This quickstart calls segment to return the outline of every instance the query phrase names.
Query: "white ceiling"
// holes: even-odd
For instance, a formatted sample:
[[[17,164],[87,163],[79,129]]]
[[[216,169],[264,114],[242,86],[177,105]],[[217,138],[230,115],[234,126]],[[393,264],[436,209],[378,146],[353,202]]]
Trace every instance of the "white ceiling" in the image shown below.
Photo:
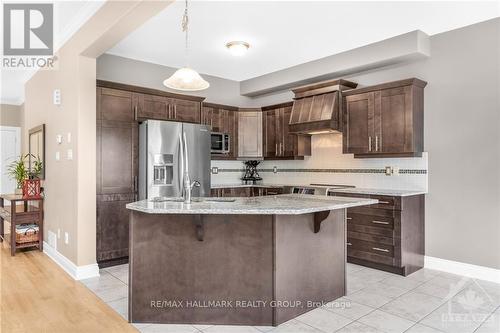
[[[54,2],[54,47],[57,51],[105,2],[104,0],[81,1],[68,0],[59,0]],[[33,70],[9,70],[1,69],[0,82],[1,103],[10,104],[21,104],[24,100],[24,85],[33,75],[37,71]],[[27,2],[19,0],[17,1],[9,1],[9,3],[22,2]],[[4,11],[2,5],[0,11]],[[3,42],[0,46],[3,50]],[[0,31],[0,35],[4,33]],[[3,13],[0,14],[3,18]]]
[[[436,34],[500,16],[499,2],[393,2],[277,1],[190,1],[190,66],[202,73],[239,81],[251,78],[358,47],[418,29],[430,35]],[[184,39],[180,26],[184,5],[184,1],[178,1],[150,20],[106,53],[174,67],[185,66],[184,53]],[[225,43],[232,40],[243,40],[252,44],[249,52],[244,57],[234,57],[225,48]]]

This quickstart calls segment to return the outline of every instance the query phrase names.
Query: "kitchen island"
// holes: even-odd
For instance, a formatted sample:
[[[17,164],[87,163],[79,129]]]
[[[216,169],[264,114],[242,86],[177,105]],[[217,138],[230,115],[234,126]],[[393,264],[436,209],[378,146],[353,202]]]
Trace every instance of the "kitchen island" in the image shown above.
[[[345,295],[346,227],[346,208],[375,204],[377,200],[371,199],[288,194],[274,196],[243,198],[200,198],[187,205],[174,197],[158,202],[144,200],[126,205],[130,211],[129,304],[129,322],[140,323],[238,324],[245,325],[278,325],[314,308]]]

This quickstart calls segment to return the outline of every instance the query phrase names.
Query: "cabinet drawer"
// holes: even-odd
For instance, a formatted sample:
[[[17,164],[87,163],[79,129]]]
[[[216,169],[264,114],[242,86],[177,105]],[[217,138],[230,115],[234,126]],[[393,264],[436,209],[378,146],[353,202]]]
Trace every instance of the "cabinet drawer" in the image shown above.
[[[394,258],[363,251],[361,250],[354,249],[348,246],[347,253],[348,258],[350,257],[364,260],[377,263],[393,266],[395,266],[395,262]]]
[[[382,209],[387,209],[391,210],[393,209],[397,210],[401,210],[401,198],[399,197],[386,196],[378,195],[370,195],[370,198],[379,200],[378,204],[373,205],[369,206],[372,207]]]
[[[347,246],[348,244],[348,249],[352,249],[361,251],[381,256],[394,257],[394,247],[391,245],[382,244],[373,242],[365,241],[348,237]]]
[[[392,238],[394,233],[395,232],[391,229],[387,228],[374,227],[365,225],[360,225],[349,223],[347,225],[347,230],[353,232],[358,232],[368,234],[375,235]]]
[[[390,216],[380,216],[368,215],[356,213],[352,213],[348,211],[347,214],[347,223],[362,225],[374,226],[376,227],[394,229],[394,218]]]
[[[386,245],[392,246],[394,245],[394,241],[392,237],[389,237],[377,235],[366,233],[354,231],[348,231],[347,235],[348,239],[353,239],[371,242]]]

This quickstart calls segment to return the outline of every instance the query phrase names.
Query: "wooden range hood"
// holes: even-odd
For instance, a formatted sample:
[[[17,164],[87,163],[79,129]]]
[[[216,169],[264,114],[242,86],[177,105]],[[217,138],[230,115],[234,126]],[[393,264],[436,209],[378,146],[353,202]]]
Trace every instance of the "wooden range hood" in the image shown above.
[[[357,87],[357,83],[341,79],[336,80],[329,80],[292,89],[295,95],[289,125],[289,132],[297,134],[316,134],[328,132],[338,132],[342,131],[342,114],[341,91],[353,89]]]

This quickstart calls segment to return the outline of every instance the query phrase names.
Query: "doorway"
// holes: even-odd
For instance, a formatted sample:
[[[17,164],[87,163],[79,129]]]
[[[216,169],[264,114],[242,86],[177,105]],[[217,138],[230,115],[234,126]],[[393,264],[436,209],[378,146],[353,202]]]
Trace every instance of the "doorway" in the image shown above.
[[[16,184],[15,180],[11,179],[7,173],[7,168],[10,163],[18,158],[21,152],[21,136],[20,138],[21,129],[20,127],[0,126],[0,193],[14,193],[16,188]]]

